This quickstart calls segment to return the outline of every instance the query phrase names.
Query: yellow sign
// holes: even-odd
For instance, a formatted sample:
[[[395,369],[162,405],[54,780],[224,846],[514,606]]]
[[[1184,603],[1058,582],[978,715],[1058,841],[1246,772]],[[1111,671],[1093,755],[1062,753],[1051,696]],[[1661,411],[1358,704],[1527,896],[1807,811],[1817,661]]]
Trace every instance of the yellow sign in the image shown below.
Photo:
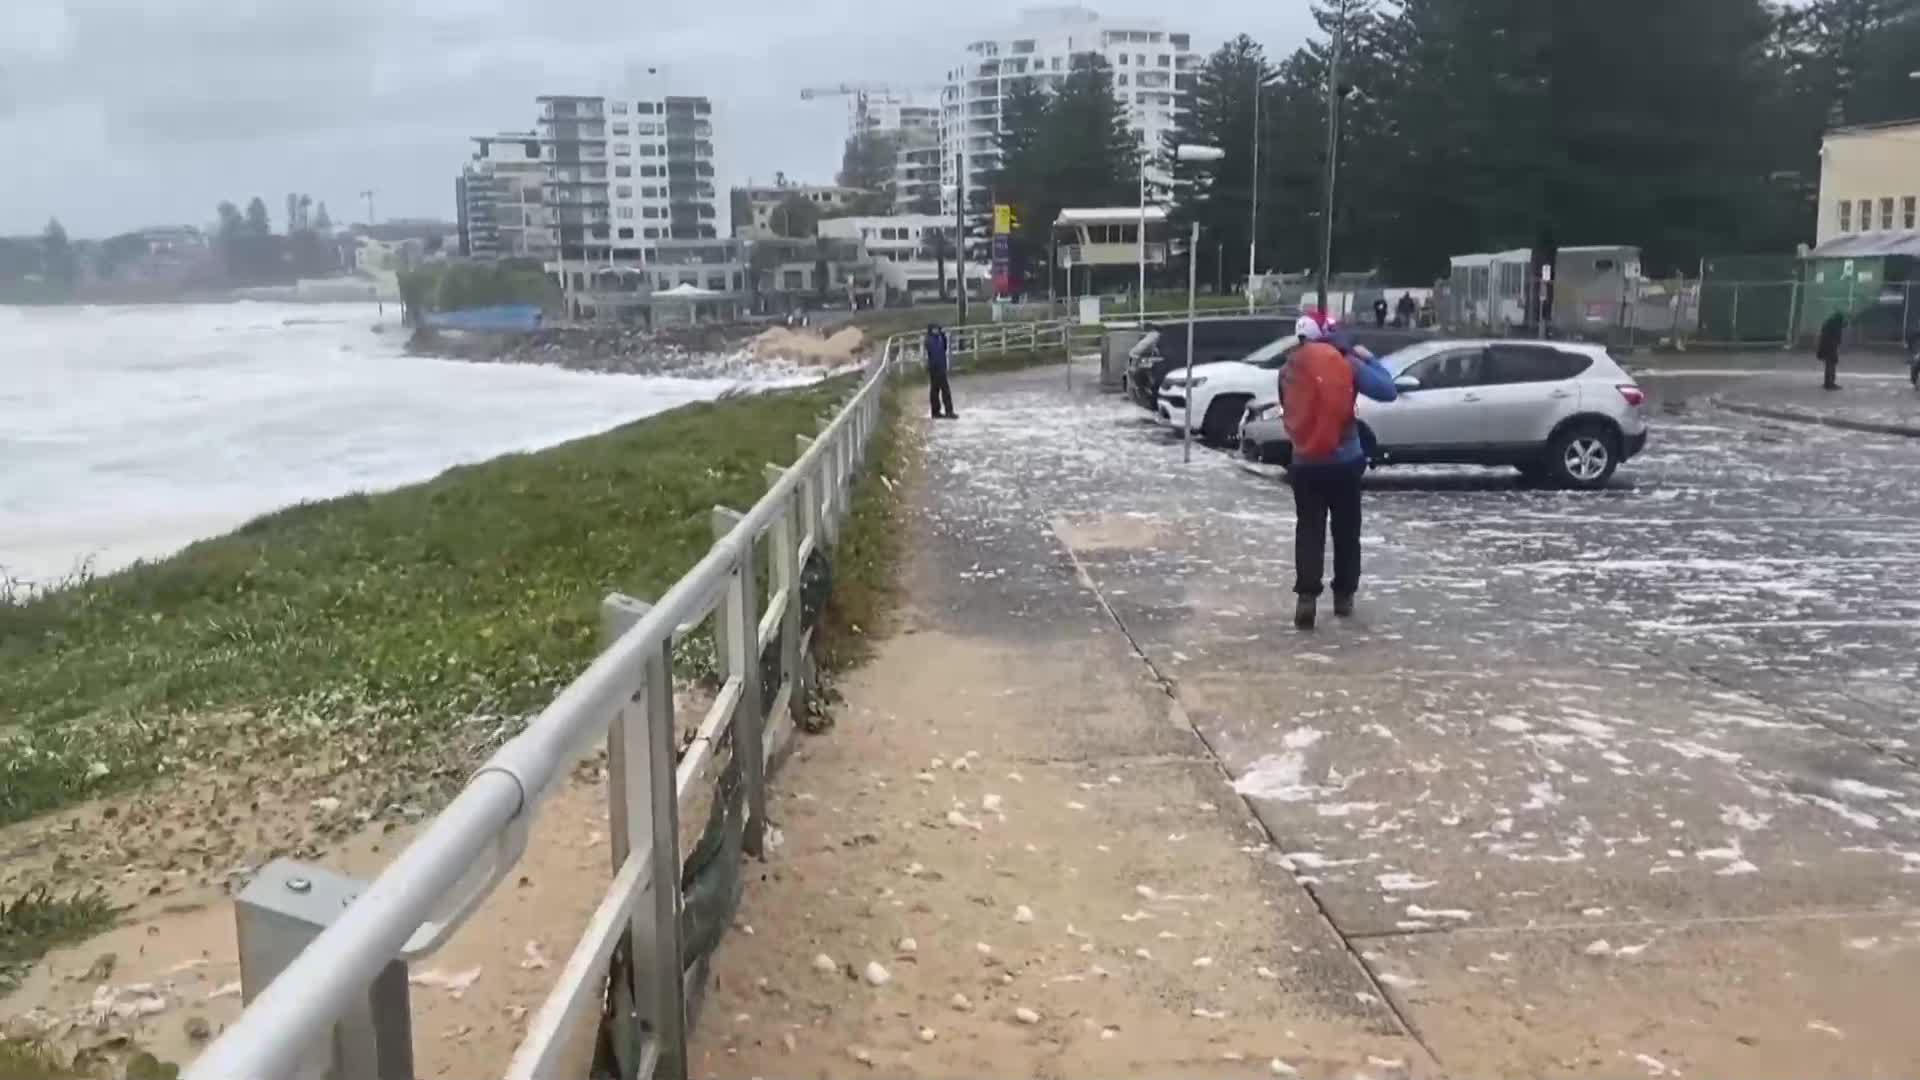
[[[994,234],[999,235],[1006,235],[1012,233],[1014,217],[1011,205],[997,204],[993,207],[994,219]]]

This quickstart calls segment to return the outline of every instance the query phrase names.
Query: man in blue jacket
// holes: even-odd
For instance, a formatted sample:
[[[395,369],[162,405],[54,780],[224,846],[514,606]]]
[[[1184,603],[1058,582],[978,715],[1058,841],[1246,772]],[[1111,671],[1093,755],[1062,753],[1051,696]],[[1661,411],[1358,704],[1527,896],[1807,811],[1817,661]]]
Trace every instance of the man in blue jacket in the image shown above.
[[[1351,616],[1361,574],[1361,481],[1368,464],[1350,401],[1339,406],[1344,429],[1333,452],[1317,458],[1295,451],[1288,471],[1296,507],[1296,628],[1309,630],[1315,625],[1318,598],[1322,591],[1327,533],[1331,523],[1334,551],[1333,595],[1336,616]],[[1320,340],[1337,349],[1350,365],[1354,392],[1384,403],[1394,401],[1398,394],[1389,370],[1343,330],[1335,329]]]
[[[956,418],[948,373],[948,337],[939,324],[929,324],[923,345],[928,376],[931,413],[932,419]]]

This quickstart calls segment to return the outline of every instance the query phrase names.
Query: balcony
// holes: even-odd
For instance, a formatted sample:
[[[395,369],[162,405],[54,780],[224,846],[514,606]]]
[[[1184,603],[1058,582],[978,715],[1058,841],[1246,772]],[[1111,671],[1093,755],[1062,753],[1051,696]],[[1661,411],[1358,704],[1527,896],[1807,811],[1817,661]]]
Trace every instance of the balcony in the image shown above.
[[[605,225],[610,221],[610,215],[605,208],[564,207],[554,211],[560,226]]]
[[[556,142],[584,142],[589,141],[604,142],[606,138],[606,127],[604,123],[559,120],[551,122],[543,122],[542,127],[546,129],[549,138]]]

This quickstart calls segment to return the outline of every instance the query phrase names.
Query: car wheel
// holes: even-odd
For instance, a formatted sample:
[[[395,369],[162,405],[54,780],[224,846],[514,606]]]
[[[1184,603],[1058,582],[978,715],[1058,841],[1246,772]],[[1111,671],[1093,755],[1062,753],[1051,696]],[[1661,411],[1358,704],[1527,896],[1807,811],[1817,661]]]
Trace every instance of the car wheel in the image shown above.
[[[1210,403],[1201,425],[1199,433],[1203,442],[1217,446],[1231,445],[1237,434],[1238,421],[1244,413],[1247,405],[1247,399],[1243,397],[1230,397],[1225,395],[1216,398]]]
[[[1547,467],[1552,478],[1563,486],[1586,490],[1597,489],[1605,485],[1618,467],[1620,457],[1618,437],[1599,425],[1577,425],[1564,430],[1553,439],[1548,450]]]

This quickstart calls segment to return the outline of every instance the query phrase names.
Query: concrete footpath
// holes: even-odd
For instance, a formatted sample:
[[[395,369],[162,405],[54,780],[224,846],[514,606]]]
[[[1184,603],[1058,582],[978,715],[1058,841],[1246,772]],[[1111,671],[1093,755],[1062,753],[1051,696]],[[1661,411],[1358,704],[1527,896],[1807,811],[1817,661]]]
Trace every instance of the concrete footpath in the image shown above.
[[[722,946],[692,1068],[698,1076],[1220,1076],[1896,1076],[1920,1074],[1920,1035],[1906,1017],[1920,989],[1920,742],[1920,582],[1900,569],[1920,565],[1920,443],[1809,426],[1799,435],[1681,394],[1662,399],[1654,449],[1597,495],[1532,491],[1504,472],[1407,469],[1369,477],[1367,579],[1360,616],[1303,636],[1290,629],[1291,511],[1285,486],[1221,453],[1183,449],[1128,405],[1090,391],[1085,367],[1069,392],[1058,369],[960,381],[957,423],[911,422],[927,437],[903,623],[848,685],[835,730],[807,740],[779,778],[772,811],[786,841],[750,885],[739,928]]]

